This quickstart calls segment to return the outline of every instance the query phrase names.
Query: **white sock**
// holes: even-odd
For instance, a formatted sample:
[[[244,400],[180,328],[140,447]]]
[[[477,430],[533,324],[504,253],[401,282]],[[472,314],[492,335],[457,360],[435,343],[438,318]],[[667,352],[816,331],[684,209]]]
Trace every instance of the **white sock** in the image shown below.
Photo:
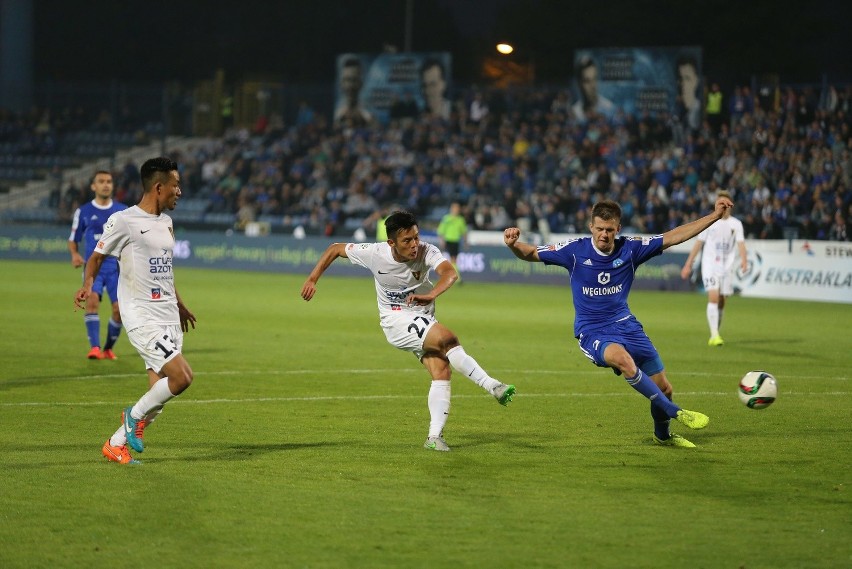
[[[157,407],[161,408],[167,402],[176,396],[170,392],[168,385],[168,378],[164,377],[159,380],[150,388],[148,392],[141,397],[131,410],[131,417],[137,420],[143,419],[146,415]]]
[[[145,416],[146,428],[151,425],[158,416],[159,416],[163,409],[163,406],[158,406],[148,412]]]
[[[490,393],[502,383],[489,376],[479,365],[474,358],[466,354],[462,346],[459,345],[447,351],[447,356],[453,368]]]
[[[710,334],[712,338],[719,334],[719,318],[720,312],[717,303],[712,303],[708,302],[706,311],[708,324],[710,329]]]
[[[429,437],[435,437],[440,436],[447,421],[450,408],[450,399],[451,389],[449,380],[432,380],[430,390],[428,396],[428,405],[430,417]]]
[[[718,323],[717,327],[719,331],[720,330],[723,316],[724,309],[720,308],[719,307],[718,314]]]
[[[110,438],[110,444],[113,446],[123,446],[127,444],[126,437],[123,424]],[[146,428],[157,418],[162,411],[163,406],[159,406],[145,414]]]
[[[123,425],[110,437],[110,445],[116,447],[125,446],[127,441]]]

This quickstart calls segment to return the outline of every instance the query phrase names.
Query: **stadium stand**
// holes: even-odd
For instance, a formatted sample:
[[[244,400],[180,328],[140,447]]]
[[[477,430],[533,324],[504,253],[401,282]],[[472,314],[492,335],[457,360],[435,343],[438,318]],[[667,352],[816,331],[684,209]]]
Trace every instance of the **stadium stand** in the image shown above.
[[[273,232],[291,232],[298,226],[309,234],[348,235],[360,228],[371,234],[379,209],[406,208],[419,215],[424,225],[437,224],[451,201],[462,201],[471,228],[497,231],[512,223],[543,234],[584,232],[589,205],[601,198],[615,199],[623,206],[625,231],[657,234],[708,211],[717,190],[732,192],[749,238],[849,239],[845,227],[852,213],[852,135],[850,131],[852,88],[821,90],[788,87],[772,102],[751,96],[715,128],[705,121],[699,130],[689,131],[673,116],[631,116],[623,114],[580,122],[570,114],[571,94],[561,89],[509,90],[472,89],[459,94],[449,121],[427,117],[359,128],[334,127],[321,112],[286,126],[280,118],[259,129],[235,129],[218,139],[186,142],[181,148],[168,147],[183,167],[184,195],[173,217],[186,227],[242,229],[251,222],[267,223]],[[67,149],[66,153],[28,155],[3,136],[0,141],[11,152],[0,160],[0,179],[18,182],[58,169],[66,172],[82,158],[134,145],[134,135],[107,138],[103,132],[68,133],[52,145]],[[140,159],[124,155],[111,161],[125,165],[115,173],[117,198],[131,204],[138,196],[137,168]],[[74,201],[84,200],[87,186],[70,183],[59,199],[52,197],[56,220],[64,221]],[[489,110],[482,120],[471,120],[470,103],[486,93]],[[748,88],[737,88],[731,93],[741,98]]]

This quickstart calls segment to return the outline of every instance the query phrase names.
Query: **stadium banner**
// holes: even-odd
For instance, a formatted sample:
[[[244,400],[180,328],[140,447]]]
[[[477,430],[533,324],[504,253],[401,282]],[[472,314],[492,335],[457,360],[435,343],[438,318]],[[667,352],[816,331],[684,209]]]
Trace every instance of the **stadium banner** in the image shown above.
[[[618,111],[640,116],[646,112],[653,116],[663,112],[675,114],[685,123],[695,130],[701,126],[703,109],[702,60],[702,48],[698,46],[683,46],[679,47],[623,48],[587,48],[575,50],[573,64],[574,73],[575,101],[571,111],[578,120],[585,120],[592,109],[598,114],[611,117]]]
[[[286,236],[271,236],[249,237],[243,234],[228,235],[211,232],[184,232],[178,229],[173,254],[178,266],[308,274],[333,239],[308,236],[302,239]],[[528,263],[518,259],[504,246],[473,246],[459,253],[457,261],[464,278],[470,282],[508,282],[568,285],[568,272],[560,267],[547,266],[542,263]],[[0,259],[52,260],[70,262],[65,232],[52,227],[22,226],[0,227]],[[634,286],[639,289],[660,290],[690,290],[692,284],[680,278],[680,270],[686,255],[660,255],[639,268]],[[369,273],[362,268],[339,260],[328,269],[327,274],[368,277]],[[434,236],[425,235],[423,239],[438,242]]]
[[[385,124],[391,119],[391,108],[395,101],[415,103],[417,114],[428,111],[449,118],[451,103],[447,97],[451,79],[452,55],[448,52],[425,52],[421,53],[383,53],[379,54],[349,53],[338,55],[336,62],[336,93],[334,118],[335,124],[340,124],[349,118],[354,126],[360,126],[372,120]]]
[[[787,253],[771,251],[764,251],[759,242],[749,241],[747,245],[747,268],[745,272],[738,268],[734,281],[734,286],[743,296],[765,298],[847,303],[852,303],[852,244],[825,242],[821,242],[814,248],[814,241],[807,245],[809,253]],[[819,249],[829,254],[819,255],[812,250]]]
[[[852,303],[852,243],[824,242],[747,240],[748,268],[744,273],[738,270],[735,285],[745,296]],[[178,229],[173,254],[179,266],[308,274],[333,239],[318,237],[297,238],[277,235],[251,237],[241,234],[226,235],[220,232],[188,232]],[[456,261],[467,282],[505,282],[568,285],[568,273],[562,268],[521,261],[495,240],[495,245],[472,245],[460,253]],[[40,260],[70,262],[66,231],[55,227],[21,225],[0,227],[0,259]],[[685,280],[679,275],[691,245],[691,241],[651,259],[637,270],[634,289],[693,291],[701,279]],[[338,261],[329,267],[328,274],[368,277],[368,272],[349,263]],[[427,234],[423,240],[438,241]]]

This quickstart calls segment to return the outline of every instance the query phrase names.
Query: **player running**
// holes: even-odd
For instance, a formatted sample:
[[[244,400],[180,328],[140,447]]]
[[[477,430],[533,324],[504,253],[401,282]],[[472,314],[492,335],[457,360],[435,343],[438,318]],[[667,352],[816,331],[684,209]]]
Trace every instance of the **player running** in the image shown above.
[[[128,450],[127,445],[139,453],[144,451],[143,432],[158,416],[166,403],[189,387],[193,378],[192,370],[182,354],[183,334],[190,326],[195,327],[196,318],[184,305],[176,289],[172,269],[173,250],[175,241],[172,220],[164,211],[174,209],[181,194],[179,169],[172,160],[163,157],[147,160],[140,169],[144,195],[137,205],[112,215],[104,226],[104,232],[86,266],[84,285],[75,295],[75,305],[81,308],[92,294],[94,283],[107,256],[118,256],[120,264],[119,302],[129,340],[145,362],[149,381],[149,390],[133,405],[123,410],[121,427],[103,444],[102,453],[108,460],[126,464],[138,463]]]
[[[450,450],[442,435],[450,409],[450,391],[451,366],[489,393],[502,405],[508,405],[516,391],[514,385],[507,385],[489,376],[471,356],[467,355],[458,338],[451,330],[439,323],[435,316],[435,299],[450,288],[458,279],[458,274],[450,262],[443,257],[439,248],[431,244],[421,242],[416,217],[409,212],[396,211],[385,220],[388,241],[373,243],[333,243],[327,248],[302,287],[301,297],[308,302],[315,296],[317,282],[328,267],[338,258],[348,258],[351,263],[369,269],[374,275],[381,326],[389,343],[399,349],[411,352],[419,359],[431,376],[432,380],[427,401],[431,419],[427,438],[424,444],[425,449],[440,451]],[[429,270],[434,270],[440,278],[434,286],[428,278]]]
[[[593,236],[574,239],[564,243],[539,247],[518,241],[521,231],[515,227],[504,230],[504,242],[517,257],[523,260],[562,266],[569,271],[575,313],[574,332],[583,353],[597,366],[612,368],[616,375],[624,375],[629,385],[651,401],[651,413],[654,423],[654,441],[660,445],[691,448],[696,446],[686,439],[669,431],[670,419],[674,418],[691,429],[703,429],[709,422],[707,415],[683,409],[672,402],[673,389],[667,378],[662,360],[640,323],[630,311],[627,300],[637,267],[669,247],[690,239],[723,217],[733,205],[729,198],[718,197],[713,214],[652,237],[616,237],[621,228],[621,208],[616,202],[607,200],[596,203],[592,209],[589,227]]]
[[[85,309],[84,320],[90,345],[87,357],[92,360],[103,359],[116,360],[113,348],[119,336],[122,326],[117,296],[118,276],[118,260],[112,257],[105,260],[98,275],[93,284],[93,294],[87,298]],[[68,249],[71,255],[71,264],[75,269],[84,266],[94,250],[103,232],[103,226],[112,214],[127,209],[125,205],[112,199],[113,193],[113,178],[110,172],[104,170],[96,171],[90,187],[95,195],[94,199],[78,208],[74,213],[71,231],[68,242]],[[101,351],[99,309],[104,289],[106,289],[112,304],[112,314],[108,323],[106,340]],[[84,248],[84,255],[80,254],[79,245],[82,241]]]

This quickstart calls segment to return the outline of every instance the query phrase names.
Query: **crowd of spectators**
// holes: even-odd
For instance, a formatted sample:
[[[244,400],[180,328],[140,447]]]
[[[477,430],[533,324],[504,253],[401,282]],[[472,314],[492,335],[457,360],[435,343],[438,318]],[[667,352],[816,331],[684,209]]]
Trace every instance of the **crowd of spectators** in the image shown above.
[[[718,191],[727,190],[735,200],[735,214],[743,221],[747,237],[848,240],[847,224],[852,216],[852,137],[850,120],[852,89],[784,89],[771,99],[752,95],[746,86],[730,92],[723,120],[704,121],[699,129],[691,130],[674,115],[632,116],[617,112],[610,117],[592,115],[581,121],[571,114],[572,95],[566,90],[471,90],[455,99],[450,119],[403,116],[385,125],[333,125],[329,118],[306,107],[292,126],[274,117],[255,130],[231,130],[223,139],[175,157],[183,170],[183,199],[204,200],[204,211],[232,216],[238,228],[252,221],[268,221],[278,228],[301,228],[313,234],[348,235],[358,225],[371,232],[378,213],[398,208],[409,209],[427,224],[438,220],[452,201],[462,202],[470,228],[499,231],[512,224],[544,234],[585,232],[591,205],[604,197],[618,201],[624,210],[624,232],[655,234],[708,213]],[[128,164],[116,177],[118,200],[133,202],[140,192],[134,165]]]

